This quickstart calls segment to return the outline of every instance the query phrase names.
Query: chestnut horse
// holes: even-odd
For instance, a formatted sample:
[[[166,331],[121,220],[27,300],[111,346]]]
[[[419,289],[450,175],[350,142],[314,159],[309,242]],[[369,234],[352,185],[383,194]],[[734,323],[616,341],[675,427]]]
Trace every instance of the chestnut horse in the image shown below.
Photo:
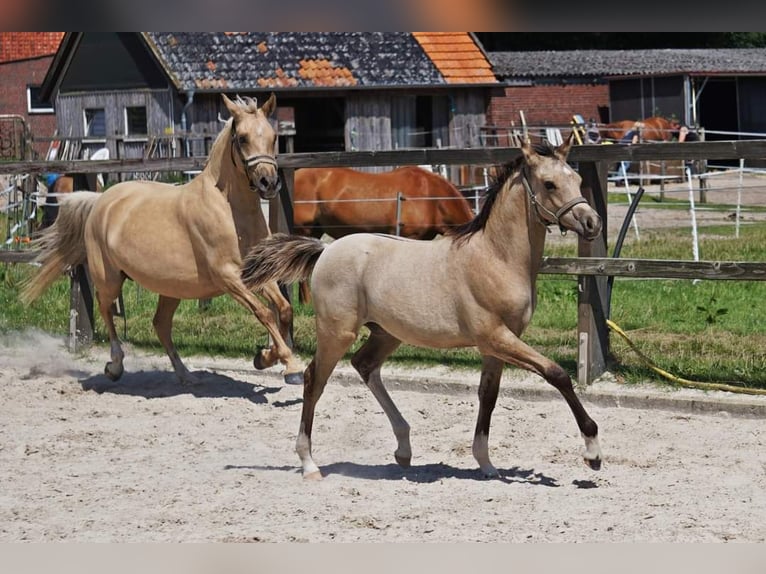
[[[350,360],[387,415],[397,441],[395,460],[407,468],[411,460],[410,429],[381,382],[380,367],[401,343],[440,348],[476,346],[483,357],[479,394],[480,403],[472,450],[482,473],[488,477],[500,474],[489,460],[488,443],[491,415],[495,405],[505,362],[536,373],[561,392],[571,410],[585,442],[584,461],[596,471],[602,464],[597,425],[588,415],[574,391],[571,380],[565,370],[520,339],[534,312],[536,278],[542,259],[548,225],[557,225],[592,240],[601,233],[602,221],[580,193],[581,178],[566,162],[572,136],[558,148],[523,145],[521,158],[507,168],[490,189],[481,211],[472,221],[433,241],[417,241],[376,234],[357,234],[326,244],[314,238],[275,235],[256,245],[245,258],[243,281],[252,289],[276,280],[296,281],[310,276],[316,319],[317,351],[305,373],[302,414],[296,448],[306,479],[321,479],[321,472],[312,459],[311,440],[315,406],[334,367],[355,340],[362,325],[368,325],[371,335]]]
[[[641,141],[649,142],[656,141],[670,141],[674,133],[678,131],[680,124],[677,120],[671,120],[661,117],[651,117],[639,121],[629,120],[624,120],[607,124],[601,131],[602,137],[610,141],[619,142],[622,137],[636,124],[640,124],[639,130]]]
[[[181,299],[204,299],[227,293],[254,314],[271,335],[274,345],[255,356],[256,367],[267,367],[279,360],[286,366],[285,377],[287,383],[302,383],[302,367],[285,342],[293,311],[275,283],[264,286],[263,294],[274,303],[280,317],[279,326],[270,309],[247,289],[239,277],[242,258],[252,245],[270,233],[261,209],[261,200],[275,197],[280,186],[275,157],[276,134],[268,118],[276,109],[276,99],[273,94],[260,109],[252,98],[235,102],[223,95],[223,102],[232,115],[215,141],[203,171],[187,184],[180,185],[134,180],[117,184],[104,193],[84,192],[73,193],[62,201],[56,222],[36,239],[41,267],[25,286],[22,297],[27,303],[34,300],[64,272],[77,265],[87,262],[96,291],[99,309],[109,334],[111,349],[111,359],[104,372],[115,381],[123,374],[123,351],[114,324],[112,303],[120,294],[123,283],[127,277],[160,296],[152,323],[179,379],[186,384],[197,380],[180,359],[171,337],[172,319]]]
[[[336,239],[353,233],[368,232],[384,233],[419,239],[430,239],[472,219],[474,214],[468,202],[451,182],[441,176],[419,167],[409,166],[382,173],[361,172],[348,168],[306,168],[296,170],[294,188],[294,230],[296,234],[321,238],[324,233]],[[398,212],[397,199],[401,192],[402,202]]]

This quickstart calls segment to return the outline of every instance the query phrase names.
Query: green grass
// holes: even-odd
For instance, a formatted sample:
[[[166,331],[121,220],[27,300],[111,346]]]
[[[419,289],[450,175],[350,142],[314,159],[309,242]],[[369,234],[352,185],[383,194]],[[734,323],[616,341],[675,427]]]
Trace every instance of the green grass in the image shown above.
[[[615,279],[610,317],[624,329],[639,348],[663,369],[686,378],[703,381],[733,382],[766,389],[766,321],[762,321],[766,288],[762,282]],[[266,331],[255,319],[228,297],[218,297],[205,312],[200,310],[196,301],[181,302],[174,324],[174,336],[181,355],[204,354],[250,358],[255,347],[267,343]],[[575,277],[542,275],[538,279],[538,306],[524,340],[574,374],[577,356],[577,283]],[[38,301],[26,309],[18,301],[19,283],[34,270],[29,265],[0,265],[0,335],[33,327],[62,336],[68,329],[69,280],[62,278]],[[732,225],[703,228],[700,233],[701,259],[743,261],[766,261],[766,225],[742,225],[740,238],[734,239]],[[138,347],[163,352],[150,325],[157,296],[127,281],[124,292],[127,314],[127,341]],[[690,259],[691,241],[688,227],[658,232],[643,231],[641,241],[627,242],[622,251],[622,257],[658,259]],[[473,348],[447,351],[416,348],[404,344],[391,359],[400,365],[443,364],[458,368],[479,369],[480,358]],[[619,337],[612,335],[609,369],[620,378],[630,382],[659,379]],[[307,360],[315,350],[315,336],[311,306],[296,305],[295,323],[296,350]],[[574,256],[577,246],[573,237],[564,244],[548,245],[547,256]],[[105,342],[103,324],[96,316],[97,342]],[[122,334],[123,322],[118,318],[118,329]]]

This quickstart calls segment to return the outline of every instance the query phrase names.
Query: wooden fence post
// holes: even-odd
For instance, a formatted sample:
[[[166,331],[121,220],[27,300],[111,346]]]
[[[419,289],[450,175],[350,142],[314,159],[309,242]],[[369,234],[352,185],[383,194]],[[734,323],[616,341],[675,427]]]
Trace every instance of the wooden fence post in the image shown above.
[[[270,200],[269,205],[269,226],[272,233],[282,233],[291,234],[294,227],[293,194],[294,184],[294,175],[295,169],[291,168],[279,170],[282,186],[277,197]],[[292,304],[292,285],[280,285],[280,289],[284,297]],[[293,325],[289,327],[289,340],[285,342],[292,348],[294,339]],[[269,346],[273,343],[269,336]]]
[[[70,281],[70,316],[68,346],[71,352],[76,352],[81,348],[89,346],[93,340],[94,315],[93,292],[87,267],[83,265],[79,265],[74,268]]]
[[[582,385],[590,384],[606,371],[609,342],[605,311],[607,307],[607,276],[578,276],[578,367],[577,372],[578,382]],[[582,193],[602,219],[603,227],[600,236],[590,242],[580,238],[578,242],[578,257],[605,257],[607,252],[607,206],[608,164],[604,162],[580,162],[579,172],[582,177]]]

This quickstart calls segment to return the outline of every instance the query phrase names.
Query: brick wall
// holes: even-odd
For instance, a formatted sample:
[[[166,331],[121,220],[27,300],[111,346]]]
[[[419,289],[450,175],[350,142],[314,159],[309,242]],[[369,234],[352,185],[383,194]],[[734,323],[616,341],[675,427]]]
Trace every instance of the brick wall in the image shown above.
[[[523,111],[528,125],[569,125],[574,114],[579,114],[587,121],[590,117],[599,122],[599,106],[609,106],[609,90],[607,84],[559,84],[555,85],[516,87],[505,87],[503,97],[491,97],[488,115],[487,124],[504,127],[510,126],[512,121],[519,127],[520,123],[519,109]]]
[[[27,121],[33,138],[48,137],[52,136],[56,127],[56,119],[55,114],[28,114],[27,109],[27,85],[40,85],[43,80],[52,60],[52,56],[11,62],[0,64],[0,114],[15,114],[23,116]],[[47,142],[35,144],[35,148],[42,159],[48,147]]]

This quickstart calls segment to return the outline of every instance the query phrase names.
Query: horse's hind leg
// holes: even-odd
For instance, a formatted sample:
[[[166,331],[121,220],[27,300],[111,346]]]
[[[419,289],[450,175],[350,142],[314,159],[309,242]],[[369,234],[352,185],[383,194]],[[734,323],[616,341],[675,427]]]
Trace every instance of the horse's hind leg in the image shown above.
[[[124,277],[120,272],[111,277],[105,277],[101,274],[104,270],[92,264],[92,278],[94,283],[100,313],[107,329],[110,342],[110,361],[106,363],[104,372],[111,380],[116,381],[121,377],[124,371],[123,361],[124,355],[114,321],[114,301],[119,297]]]
[[[172,322],[174,314],[180,302],[179,299],[159,295],[156,311],[152,321],[154,329],[170,360],[176,375],[181,382],[185,384],[195,384],[199,381],[188,370],[180,358],[172,340]]]
[[[380,372],[381,365],[400,345],[401,341],[397,339],[375,324],[369,324],[370,336],[361,348],[352,357],[351,362],[369,388],[389,419],[397,442],[397,448],[394,454],[396,462],[405,469],[410,466],[412,454],[410,440],[410,427],[399,411],[382,383]]]
[[[483,360],[480,384],[478,393],[479,397],[479,410],[472,448],[472,453],[485,477],[490,478],[498,477],[499,473],[491,463],[488,452],[488,438],[490,427],[491,417],[496,404],[504,362],[494,357],[484,355]]]
[[[294,347],[290,332],[293,318],[293,312],[291,304],[284,296],[281,291],[277,282],[270,282],[263,287],[261,291],[263,295],[273,306],[278,321],[279,331],[285,342],[290,348]],[[264,369],[273,366],[279,359],[277,350],[275,344],[270,347],[258,349],[254,361],[254,365],[256,369]]]

